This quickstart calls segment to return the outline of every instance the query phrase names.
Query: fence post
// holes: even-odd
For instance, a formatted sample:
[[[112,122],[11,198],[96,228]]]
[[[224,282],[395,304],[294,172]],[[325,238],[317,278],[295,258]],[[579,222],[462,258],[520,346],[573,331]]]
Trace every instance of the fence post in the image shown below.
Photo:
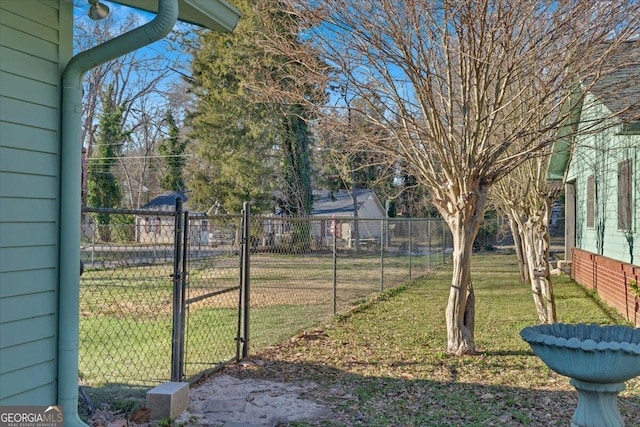
[[[332,265],[333,269],[332,273],[333,285],[333,314],[336,315],[337,313],[337,234],[334,226],[332,241],[333,242],[332,246],[333,263]]]
[[[442,263],[445,264],[446,264],[446,237],[445,224],[443,223],[441,223],[442,233]]]
[[[412,279],[412,227],[412,220],[413,219],[409,218],[408,225],[408,233],[409,237],[408,241],[409,259],[409,281],[413,280]]]
[[[182,270],[182,253],[183,203],[182,198],[176,198],[175,211],[174,244],[174,262],[172,278],[173,278],[173,303],[172,348],[171,382],[178,382],[182,380],[181,374],[182,360],[181,346],[182,316],[181,312],[183,297],[181,294],[182,288],[182,282],[181,278]]]
[[[180,352],[181,358],[180,362],[179,377],[184,379],[184,367],[186,359],[185,339],[186,321],[186,290],[188,279],[188,263],[189,241],[190,238],[189,233],[189,212],[185,210],[184,215],[183,228],[182,263],[181,286],[181,319],[180,324],[181,328],[180,333]]]
[[[385,243],[384,245],[385,239],[385,225],[386,220],[382,219],[380,223],[381,227],[380,242],[380,287],[379,291],[383,293],[384,287],[384,257]]]
[[[428,269],[431,270],[431,262],[433,255],[432,243],[431,224],[431,218],[427,218],[427,230],[428,246],[428,250],[427,265]]]
[[[244,202],[243,206],[242,225],[242,255],[241,259],[242,267],[241,271],[242,319],[242,358],[247,357],[249,352],[249,345],[250,337],[249,333],[250,311],[250,248],[251,244],[250,239],[250,206],[249,202]]]

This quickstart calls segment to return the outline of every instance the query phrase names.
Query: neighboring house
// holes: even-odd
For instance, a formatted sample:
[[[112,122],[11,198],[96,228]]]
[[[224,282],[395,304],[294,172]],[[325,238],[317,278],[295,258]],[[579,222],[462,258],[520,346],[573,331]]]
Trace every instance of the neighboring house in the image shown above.
[[[640,236],[638,232],[640,217],[640,102],[639,72],[637,68],[627,67],[621,69],[593,87],[579,110],[578,133],[571,140],[569,147],[556,149],[550,165],[549,178],[557,181],[565,179],[565,258],[571,261],[571,275],[579,283],[598,292],[601,298],[614,307],[631,322],[640,323],[636,297],[630,284],[640,281]],[[594,133],[582,132],[586,126],[590,126],[620,111],[626,111],[615,119],[607,119],[609,125]]]
[[[335,231],[337,237],[347,242],[347,246],[351,247],[354,243],[355,233],[355,221],[350,219],[355,217],[354,212],[354,206],[356,207],[358,220],[358,234],[360,239],[365,241],[380,240],[382,224],[380,220],[387,217],[385,208],[373,190],[367,189],[361,189],[353,192],[346,190],[340,190],[336,192],[324,191],[314,191],[311,217],[332,217],[320,223],[314,222],[312,233],[314,237],[324,240],[328,237],[332,237]]]
[[[157,211],[160,213],[174,213],[176,208],[176,202],[177,198],[182,199],[183,203],[182,210],[189,212],[189,240],[191,244],[209,244],[209,221],[203,217],[203,213],[189,211],[188,198],[186,192],[168,191],[151,200],[150,202],[140,208],[140,210],[151,211],[147,215],[136,215],[136,240],[141,243],[154,244],[170,244],[174,243],[175,237],[175,216],[171,215],[153,215],[152,212]]]
[[[91,68],[162,38],[171,30],[177,18],[221,31],[232,31],[239,17],[238,11],[222,0],[117,0],[121,4],[135,6],[158,12],[158,17],[140,28],[73,57],[72,45],[74,0],[0,0],[0,405],[63,405],[66,426],[84,425],[77,415],[78,387],[78,345],[81,183],[82,179],[81,124],[81,77]]]

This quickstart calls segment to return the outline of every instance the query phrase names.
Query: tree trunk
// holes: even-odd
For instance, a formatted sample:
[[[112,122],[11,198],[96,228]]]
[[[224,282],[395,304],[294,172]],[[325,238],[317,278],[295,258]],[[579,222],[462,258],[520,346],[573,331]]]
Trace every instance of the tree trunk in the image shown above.
[[[514,213],[512,212],[509,216],[509,224],[511,232],[513,237],[515,249],[519,265],[520,279],[523,284],[529,283],[529,269],[527,263],[527,259],[524,252],[523,243],[521,236],[522,231],[519,226],[517,221],[513,219]]]
[[[524,248],[528,266],[531,286],[535,306],[541,323],[545,324],[557,322],[555,299],[550,275],[549,258],[549,234],[548,223],[550,208],[550,203],[547,203],[546,212],[541,215],[529,216],[526,222],[519,225],[523,231],[523,238]]]
[[[478,231],[480,223],[480,215],[475,214],[465,217],[460,211],[457,215],[450,217],[449,223],[453,236],[453,271],[452,280],[446,312],[447,332],[447,352],[455,355],[472,354],[476,353],[474,338],[475,318],[475,298],[471,278],[471,259],[473,247],[473,243]],[[478,207],[475,203],[472,207],[467,206],[468,210],[478,212]]]

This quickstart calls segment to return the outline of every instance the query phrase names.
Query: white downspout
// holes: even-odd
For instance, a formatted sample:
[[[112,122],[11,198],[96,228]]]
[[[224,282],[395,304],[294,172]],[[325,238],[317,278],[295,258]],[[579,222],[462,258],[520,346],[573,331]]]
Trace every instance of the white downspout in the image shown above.
[[[79,278],[81,227],[81,154],[82,142],[81,137],[82,115],[82,78],[85,73],[95,67],[145,46],[163,38],[172,30],[178,18],[178,0],[159,0],[158,13],[154,19],[140,27],[74,56],[67,65],[63,74],[61,142],[60,215],[58,324],[58,396],[57,403],[63,407],[65,426],[86,426],[79,417],[77,409],[78,403],[78,357],[79,335]]]

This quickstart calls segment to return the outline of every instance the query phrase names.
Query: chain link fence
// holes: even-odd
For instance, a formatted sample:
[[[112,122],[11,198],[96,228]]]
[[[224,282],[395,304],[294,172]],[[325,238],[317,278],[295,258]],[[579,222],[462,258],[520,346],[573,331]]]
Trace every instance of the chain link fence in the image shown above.
[[[176,214],[172,212],[112,211],[85,209],[83,215],[81,258],[84,268],[80,283],[80,344],[79,375],[82,384],[97,386],[113,384],[151,385],[170,378],[171,361],[173,297],[172,277],[174,264],[174,234]]]
[[[298,331],[318,324],[364,301],[373,294],[405,283],[430,271],[448,258],[452,240],[445,223],[438,219],[361,219],[328,217],[296,219],[267,216],[251,216],[250,289],[250,351],[256,351],[289,338]]]
[[[80,335],[79,364],[81,384],[93,388],[113,385],[147,387],[172,379],[193,380],[225,363],[290,338],[299,332],[322,323],[364,301],[373,294],[422,276],[450,258],[452,244],[447,225],[440,219],[390,219],[318,217],[302,218],[285,218],[277,216],[241,215],[209,216],[160,211],[127,211],[84,208],[83,237],[81,244],[81,259],[84,265],[80,289]]]

